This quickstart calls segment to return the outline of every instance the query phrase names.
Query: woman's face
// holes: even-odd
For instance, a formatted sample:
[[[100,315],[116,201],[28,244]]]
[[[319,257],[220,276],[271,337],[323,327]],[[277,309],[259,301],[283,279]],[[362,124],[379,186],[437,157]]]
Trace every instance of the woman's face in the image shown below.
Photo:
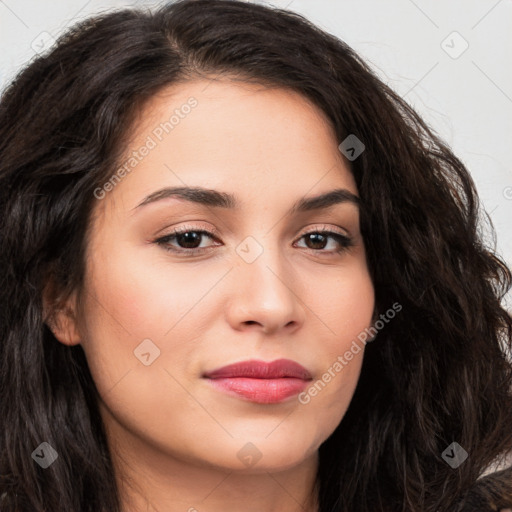
[[[139,463],[155,456],[193,464],[250,472],[290,468],[312,456],[342,420],[358,381],[364,350],[360,350],[340,371],[331,371],[372,319],[374,295],[359,227],[358,205],[349,200],[310,202],[310,208],[292,208],[300,202],[341,188],[357,196],[356,184],[338,149],[339,142],[322,112],[296,92],[234,82],[200,80],[170,87],[150,100],[132,131],[122,170],[96,191],[95,215],[88,243],[82,322],[58,334],[61,342],[82,345],[101,399],[100,410],[108,432],[126,458]],[[301,378],[283,366],[283,373],[268,380],[253,367],[248,379],[229,371],[221,378],[206,378],[206,374],[227,365],[247,361],[271,362],[284,358],[305,367],[310,376]],[[193,187],[216,191],[215,201],[205,193],[190,200],[159,191],[176,187]],[[351,238],[352,245],[347,247],[339,236]],[[307,392],[320,379],[316,394]],[[172,238],[175,229],[189,233]],[[233,206],[224,199],[228,193],[233,199]],[[331,367],[330,379],[323,377]]]

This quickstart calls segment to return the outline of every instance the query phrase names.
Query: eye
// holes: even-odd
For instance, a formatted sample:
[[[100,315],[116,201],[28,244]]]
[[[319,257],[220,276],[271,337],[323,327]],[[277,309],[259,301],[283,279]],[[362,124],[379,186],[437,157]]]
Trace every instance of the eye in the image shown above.
[[[153,241],[168,251],[177,254],[182,254],[186,256],[192,256],[203,253],[215,247],[214,245],[202,246],[201,245],[205,237],[219,242],[217,234],[209,231],[192,226],[185,226],[175,230],[171,233]],[[354,245],[353,239],[341,233],[333,231],[318,228],[302,235],[299,240],[304,239],[306,244],[305,248],[316,253],[337,254],[344,252],[350,247]],[[324,250],[333,239],[335,247],[330,250]]]
[[[190,226],[185,226],[175,230],[169,234],[154,241],[166,250],[177,253],[183,253],[189,255],[193,255],[204,252],[213,246],[201,247],[202,238],[207,237],[214,240],[218,240],[215,234],[209,231]],[[178,243],[178,247],[173,246],[172,242]]]
[[[354,245],[352,238],[341,233],[324,229],[321,230],[317,229],[308,232],[302,235],[299,240],[305,239],[304,240],[306,244],[306,248],[315,252],[327,253],[328,254],[336,253],[338,254],[343,252]],[[329,243],[329,239],[334,240],[335,249],[328,250],[324,250]],[[338,248],[335,247],[337,243]]]

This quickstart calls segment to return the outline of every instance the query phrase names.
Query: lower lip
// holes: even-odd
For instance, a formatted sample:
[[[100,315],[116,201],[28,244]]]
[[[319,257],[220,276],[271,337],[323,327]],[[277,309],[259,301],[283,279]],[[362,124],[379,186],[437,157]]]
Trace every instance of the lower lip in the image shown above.
[[[237,396],[252,402],[266,404],[281,402],[303,391],[308,384],[308,382],[298,378],[284,378],[266,379],[244,378],[236,378],[222,378],[208,379],[214,387],[229,394]]]

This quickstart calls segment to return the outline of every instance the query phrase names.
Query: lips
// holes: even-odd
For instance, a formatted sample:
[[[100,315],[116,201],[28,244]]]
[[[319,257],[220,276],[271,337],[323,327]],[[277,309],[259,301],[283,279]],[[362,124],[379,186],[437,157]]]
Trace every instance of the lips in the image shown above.
[[[309,372],[301,365],[291,360],[285,359],[281,359],[268,363],[263,361],[251,360],[225,366],[205,374],[206,378],[238,378],[243,377],[247,378],[260,379],[297,378],[305,380],[309,380],[312,378]]]
[[[216,389],[243,399],[258,403],[276,403],[281,402],[301,392],[312,378],[308,370],[296,362],[286,359],[280,359],[269,363],[264,361],[252,360],[231,364],[206,373],[202,376]]]

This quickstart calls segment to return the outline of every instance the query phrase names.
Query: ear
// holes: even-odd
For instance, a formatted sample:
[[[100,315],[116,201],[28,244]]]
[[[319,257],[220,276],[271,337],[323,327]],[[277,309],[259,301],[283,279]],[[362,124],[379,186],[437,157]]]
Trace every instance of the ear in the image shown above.
[[[81,340],[77,320],[77,307],[76,294],[74,293],[65,301],[59,301],[55,299],[54,288],[50,283],[46,288],[43,294],[43,313],[44,321],[59,342],[69,346],[75,345],[79,344]]]

